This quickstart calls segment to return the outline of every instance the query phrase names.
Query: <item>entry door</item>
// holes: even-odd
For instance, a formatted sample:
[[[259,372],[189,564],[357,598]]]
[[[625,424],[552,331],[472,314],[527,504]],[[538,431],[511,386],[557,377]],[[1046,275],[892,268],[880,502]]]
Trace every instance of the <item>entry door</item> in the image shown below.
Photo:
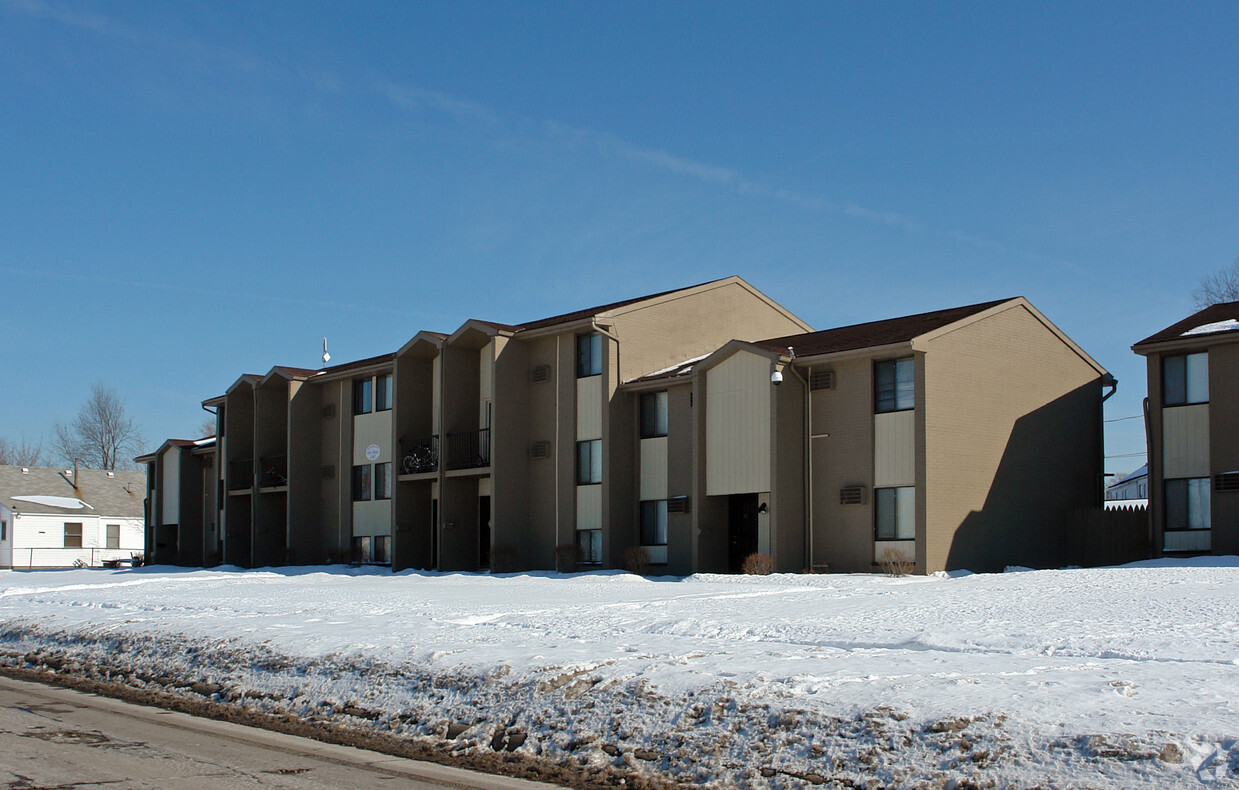
[[[491,516],[491,496],[480,496],[479,501],[479,528],[478,532],[479,540],[479,556],[478,565],[479,569],[488,569],[490,564],[491,528],[490,524]]]
[[[729,567],[731,572],[740,573],[745,557],[758,551],[759,542],[758,519],[758,494],[734,494],[729,497]]]

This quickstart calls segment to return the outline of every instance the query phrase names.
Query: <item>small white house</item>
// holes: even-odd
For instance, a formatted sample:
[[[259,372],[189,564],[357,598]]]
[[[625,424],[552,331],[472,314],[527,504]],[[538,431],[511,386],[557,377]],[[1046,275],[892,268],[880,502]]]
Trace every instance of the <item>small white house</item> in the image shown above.
[[[0,568],[37,568],[83,566],[97,567],[110,560],[128,560],[144,551],[144,513],[145,473],[141,471],[119,471],[56,469],[10,466],[0,466]]]

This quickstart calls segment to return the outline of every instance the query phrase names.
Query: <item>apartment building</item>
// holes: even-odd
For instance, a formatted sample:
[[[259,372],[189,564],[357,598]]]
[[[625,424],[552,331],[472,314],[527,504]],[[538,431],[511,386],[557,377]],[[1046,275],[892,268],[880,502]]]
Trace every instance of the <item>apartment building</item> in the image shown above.
[[[239,378],[223,395],[203,402],[217,413],[215,532],[189,529],[180,541],[165,523],[155,561],[253,566],[358,560],[408,568],[517,570],[555,567],[556,548],[574,547],[584,567],[620,567],[638,546],[654,572],[730,571],[752,552],[770,556],[777,570],[870,571],[895,558],[922,572],[961,567],[987,570],[1007,564],[1054,565],[1070,562],[1064,517],[1070,509],[1099,506],[1101,495],[1101,404],[1108,374],[1022,298],[818,332],[739,278],[731,278],[516,325],[470,320],[450,334],[420,332],[395,353],[316,371],[282,367]],[[155,481],[176,474],[154,468]]]
[[[1239,301],[1210,306],[1134,344],[1133,351],[1147,359],[1148,391],[1145,411],[1148,442],[1148,493],[1153,547],[1162,554],[1239,554],[1239,308]]]

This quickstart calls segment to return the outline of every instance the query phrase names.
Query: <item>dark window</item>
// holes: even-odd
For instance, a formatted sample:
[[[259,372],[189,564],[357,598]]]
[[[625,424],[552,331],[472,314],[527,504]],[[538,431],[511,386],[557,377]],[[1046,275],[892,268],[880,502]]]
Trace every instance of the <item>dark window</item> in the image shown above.
[[[578,530],[577,535],[577,542],[580,561],[584,564],[600,564],[602,560],[601,543],[601,530]]]
[[[602,336],[597,333],[577,335],[576,340],[577,362],[577,378],[601,375],[602,353]]]
[[[372,409],[372,380],[371,378],[353,380],[353,411],[355,415],[366,414],[370,413]]]
[[[601,440],[577,441],[577,472],[576,481],[578,485],[601,484]]]
[[[665,546],[667,542],[667,500],[648,500],[641,502],[640,526],[641,546]]]
[[[115,524],[110,524],[106,526],[106,548],[111,549],[116,549],[120,548],[120,526]]]
[[[373,557],[373,561],[377,563],[391,563],[391,536],[376,536],[374,540]]]
[[[64,548],[81,548],[83,545],[83,527],[82,523],[64,523]]]
[[[915,487],[898,487],[896,488],[879,488],[874,490],[875,510],[875,538],[880,541],[895,540],[911,540],[915,538]]]
[[[377,500],[386,500],[391,499],[392,493],[392,463],[379,463],[374,465],[374,498]]]
[[[1165,531],[1200,530],[1211,529],[1211,494],[1209,478],[1191,478],[1165,480]]]
[[[352,553],[354,562],[363,563],[368,563],[373,561],[372,546],[372,539],[367,536],[356,536],[352,538]]]
[[[913,409],[915,405],[914,362],[912,358],[895,360],[887,360],[876,362],[874,366],[875,388],[875,412],[882,413]]]
[[[391,375],[386,374],[375,377],[375,411],[391,410],[392,406],[393,387]]]
[[[358,465],[353,467],[352,482],[352,497],[353,501],[368,501],[372,498],[371,494],[372,490],[372,469],[370,465]]]
[[[640,421],[641,439],[668,436],[668,394],[666,390],[661,392],[643,393],[640,398]]]
[[[7,540],[7,520],[0,520],[0,541]]]
[[[1208,389],[1208,355],[1204,352],[1192,354],[1162,357],[1162,380],[1163,406],[1173,406],[1205,403],[1209,401]]]

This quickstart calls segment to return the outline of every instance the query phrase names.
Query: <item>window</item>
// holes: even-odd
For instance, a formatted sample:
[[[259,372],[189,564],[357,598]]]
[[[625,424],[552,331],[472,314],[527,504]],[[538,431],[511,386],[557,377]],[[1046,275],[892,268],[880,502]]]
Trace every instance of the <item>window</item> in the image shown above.
[[[601,530],[579,530],[576,534],[580,560],[582,564],[601,564],[602,559],[601,542]]]
[[[1208,402],[1208,355],[1204,352],[1192,354],[1162,357],[1162,380],[1163,406],[1173,406],[1204,403]]]
[[[602,354],[602,336],[597,333],[577,335],[576,339],[577,361],[577,377],[582,378],[601,374]]]
[[[352,538],[352,556],[353,562],[360,563],[368,563],[373,561],[371,545],[371,538],[367,536],[356,536]]]
[[[915,405],[914,362],[912,358],[876,362],[874,366],[875,388],[875,412],[882,413],[913,409]]]
[[[1211,525],[1211,494],[1209,478],[1191,478],[1165,480],[1165,531],[1202,530],[1209,530]]]
[[[641,439],[668,436],[668,394],[666,390],[661,392],[643,393],[640,398],[640,421]]]
[[[374,498],[377,500],[387,500],[392,498],[392,464],[390,463],[379,463],[374,465]]]
[[[355,415],[367,414],[371,412],[372,408],[372,382],[371,378],[353,380],[353,411]]]
[[[120,526],[116,524],[110,524],[106,526],[106,548],[111,549],[120,549]]]
[[[375,411],[391,410],[393,392],[392,377],[389,373],[375,377]]]
[[[82,537],[83,534],[82,523],[64,523],[64,548],[80,548],[83,546]]]
[[[915,487],[899,487],[875,489],[875,539],[881,541],[896,540],[911,540],[915,538]]]
[[[578,485],[601,484],[601,440],[577,441],[577,476],[576,481]]]
[[[0,520],[0,541],[7,540],[7,520]]]
[[[665,546],[667,542],[667,500],[650,500],[640,502],[640,537],[642,546]]]
[[[391,536],[378,536],[374,538],[373,561],[379,563],[391,563]]]
[[[371,493],[372,471],[370,465],[358,465],[353,467],[352,482],[352,497],[353,501],[367,501],[371,500]]]

